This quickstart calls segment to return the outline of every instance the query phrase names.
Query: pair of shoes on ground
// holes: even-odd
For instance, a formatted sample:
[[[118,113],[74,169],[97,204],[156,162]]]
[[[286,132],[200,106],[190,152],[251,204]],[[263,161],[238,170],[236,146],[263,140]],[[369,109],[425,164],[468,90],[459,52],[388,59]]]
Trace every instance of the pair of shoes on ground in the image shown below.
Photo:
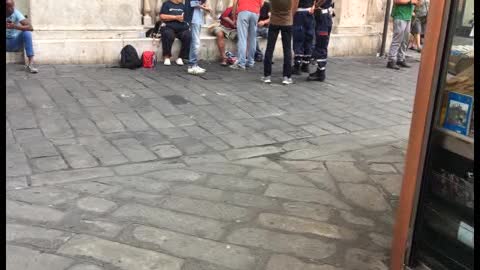
[[[240,65],[238,61],[235,62],[235,63],[229,66],[231,68],[237,70],[243,70],[243,71],[247,69],[248,68],[253,68],[254,65],[253,64],[251,65],[246,65],[244,66]]]
[[[251,66],[244,66],[237,64],[239,63],[235,63],[229,66],[229,67],[236,70],[240,70],[244,71],[248,68],[253,67]]]
[[[289,77],[284,76],[282,82],[283,85],[289,85],[293,83],[293,80]],[[271,82],[271,76],[264,76],[266,77],[262,77],[262,81],[265,83],[266,83],[270,84]]]
[[[309,64],[304,64],[300,65],[294,65],[293,67],[292,74],[295,75],[301,75],[303,71],[303,73],[308,73],[310,72],[309,68]]]
[[[399,70],[401,68],[409,68],[412,66],[408,65],[405,61],[397,61],[396,63],[393,61],[389,61],[387,64],[387,68],[393,69],[395,70]]]
[[[307,81],[318,81],[322,82],[325,81],[326,77],[326,70],[320,70],[318,69],[314,72],[309,74],[308,78],[307,76]]]
[[[317,81],[321,82],[325,81],[326,77],[326,71],[317,69],[315,72],[309,74],[308,78],[307,76],[307,81]],[[293,83],[292,79],[285,76],[282,82],[284,85],[288,85]],[[267,77],[263,77],[262,80],[265,83],[271,83],[271,79],[270,76],[265,76]]]
[[[182,59],[183,58],[177,58],[175,62],[177,65],[182,66],[184,65],[184,63]],[[170,66],[171,64],[171,60],[168,58],[164,60],[164,65],[166,66]]]

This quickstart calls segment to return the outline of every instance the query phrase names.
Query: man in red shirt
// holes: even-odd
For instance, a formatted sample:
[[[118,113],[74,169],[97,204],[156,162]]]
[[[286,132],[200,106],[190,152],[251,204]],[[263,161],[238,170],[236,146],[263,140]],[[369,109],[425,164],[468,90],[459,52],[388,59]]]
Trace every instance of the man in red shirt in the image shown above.
[[[260,10],[265,0],[234,0],[233,7],[233,12],[235,15],[237,27],[238,37],[237,50],[238,48],[238,62],[231,66],[231,68],[244,70],[248,67],[253,67],[255,62],[254,59],[256,48],[257,23],[259,18]],[[249,51],[247,53],[247,46]],[[248,47],[247,45],[248,40]]]
[[[221,66],[228,66],[227,59],[225,52],[225,38],[228,40],[234,40],[237,38],[237,34],[236,25],[234,21],[233,7],[229,7],[220,15],[220,25],[216,27],[212,30],[212,34],[217,37],[217,45],[221,58]]]

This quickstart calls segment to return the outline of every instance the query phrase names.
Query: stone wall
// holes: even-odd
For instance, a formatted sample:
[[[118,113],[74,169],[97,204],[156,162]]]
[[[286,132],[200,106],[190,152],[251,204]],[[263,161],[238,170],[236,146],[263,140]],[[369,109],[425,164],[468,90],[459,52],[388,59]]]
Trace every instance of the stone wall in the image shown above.
[[[21,11],[24,15],[29,15],[29,0],[16,0],[15,3],[16,8]]]

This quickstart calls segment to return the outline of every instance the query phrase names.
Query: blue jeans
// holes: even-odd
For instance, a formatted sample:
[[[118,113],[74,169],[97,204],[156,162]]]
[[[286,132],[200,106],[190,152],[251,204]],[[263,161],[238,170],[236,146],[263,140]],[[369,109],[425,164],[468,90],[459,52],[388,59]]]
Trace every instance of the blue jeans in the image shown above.
[[[238,52],[238,65],[243,67],[248,66],[253,66],[255,62],[254,61],[254,57],[256,49],[256,38],[257,24],[259,15],[249,11],[243,11],[238,14],[237,22],[238,44],[237,42]],[[247,50],[247,40],[248,42],[248,53]]]
[[[268,27],[258,27],[257,30],[257,37],[267,38],[268,36]],[[256,39],[256,54],[257,54],[261,55],[262,53],[261,48],[260,50],[258,39]]]
[[[17,52],[25,48],[26,53],[27,57],[33,57],[34,55],[32,36],[32,33],[29,31],[25,31],[20,33],[15,37],[10,39],[6,38],[6,51],[9,52]]]
[[[193,67],[198,65],[198,54],[200,46],[200,39],[201,25],[199,24],[192,23],[191,26],[191,36],[192,36],[190,45],[189,60],[189,65]]]

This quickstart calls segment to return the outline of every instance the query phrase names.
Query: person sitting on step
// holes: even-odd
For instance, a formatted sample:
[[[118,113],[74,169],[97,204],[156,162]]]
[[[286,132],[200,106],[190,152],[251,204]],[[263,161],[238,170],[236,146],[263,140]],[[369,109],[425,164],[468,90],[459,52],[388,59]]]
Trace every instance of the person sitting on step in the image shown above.
[[[233,12],[233,7],[231,6],[226,9],[220,16],[220,25],[215,26],[211,31],[211,34],[217,37],[217,45],[219,52],[222,66],[228,66],[227,59],[225,48],[225,39],[233,41],[237,40],[237,34],[236,25],[233,20],[234,20]]]
[[[171,51],[175,38],[178,38],[181,42],[181,49],[178,57],[176,61],[176,65],[183,66],[184,64],[183,59],[189,59],[189,54],[191,38],[191,33],[189,24],[184,20],[185,7],[182,0],[168,0],[162,4],[159,16],[161,21],[163,22],[160,30],[164,62],[164,65],[171,65],[170,59],[172,55]]]
[[[6,0],[6,52],[17,52],[23,50],[25,50],[28,61],[26,64],[26,70],[31,73],[38,73],[38,69],[33,66],[34,54],[33,46],[32,35],[33,28],[30,22],[19,10],[15,8],[15,0]]]

